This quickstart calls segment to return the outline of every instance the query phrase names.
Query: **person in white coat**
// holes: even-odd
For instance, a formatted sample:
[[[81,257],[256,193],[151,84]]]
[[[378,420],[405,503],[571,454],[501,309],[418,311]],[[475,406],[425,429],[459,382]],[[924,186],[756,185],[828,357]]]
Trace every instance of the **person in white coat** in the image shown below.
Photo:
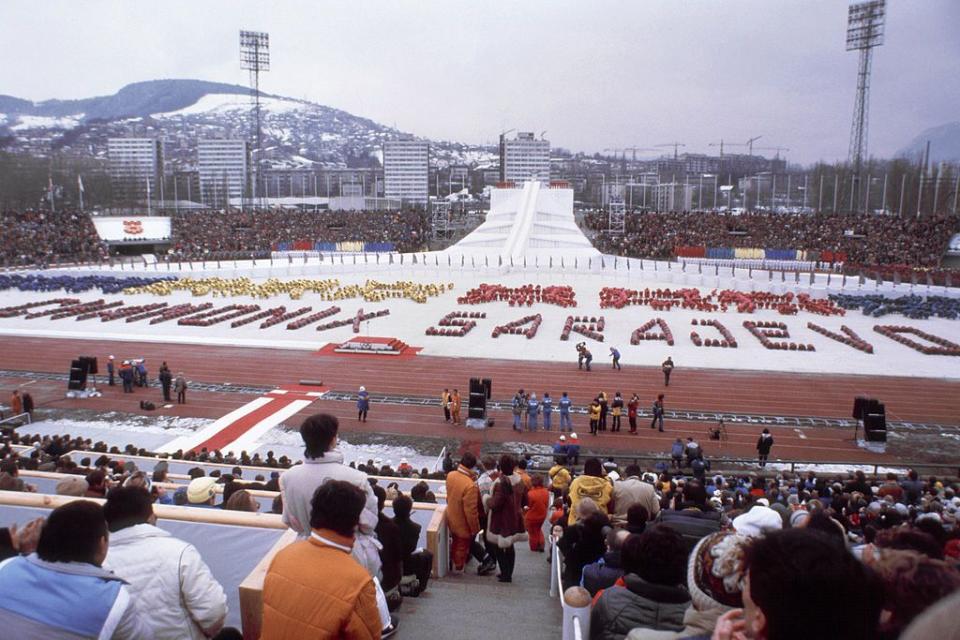
[[[141,615],[151,631],[150,637],[155,640],[180,639],[201,640],[216,635],[222,627],[227,614],[226,594],[194,546],[156,527],[151,496],[145,488],[132,486],[112,489],[103,508],[110,534],[110,545],[104,566],[128,582],[133,596],[140,606]]]
[[[330,414],[315,414],[307,418],[300,427],[300,433],[304,443],[304,463],[292,467],[282,474],[279,481],[283,506],[282,521],[302,538],[309,537],[311,533],[310,522],[311,502],[316,491],[327,480],[349,481],[363,491],[365,496],[365,505],[360,517],[351,552],[352,557],[373,576],[377,592],[377,602],[384,628],[384,637],[393,633],[395,627],[388,610],[385,596],[377,578],[381,568],[379,553],[382,546],[376,537],[375,529],[379,519],[378,502],[369,482],[367,474],[344,464],[343,454],[335,450],[338,443],[339,420]]]

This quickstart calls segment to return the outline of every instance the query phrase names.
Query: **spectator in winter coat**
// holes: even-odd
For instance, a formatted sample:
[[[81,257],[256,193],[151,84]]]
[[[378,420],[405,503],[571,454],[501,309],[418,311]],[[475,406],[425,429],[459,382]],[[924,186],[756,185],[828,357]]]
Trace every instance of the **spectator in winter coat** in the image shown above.
[[[391,606],[391,610],[401,602],[399,587],[403,572],[403,551],[400,530],[397,524],[382,512],[386,499],[386,491],[377,484],[373,489],[378,501],[378,523],[375,531],[381,546],[380,553],[382,578],[381,585]]]
[[[543,524],[547,517],[550,495],[543,483],[543,476],[538,474],[531,477],[532,486],[527,493],[527,500],[528,506],[524,516],[526,529],[529,537],[529,544],[531,551],[544,552],[545,548],[545,538],[543,532]]]
[[[446,480],[447,506],[446,511],[447,524],[452,536],[451,555],[454,571],[462,572],[468,560],[471,543],[481,528],[479,517],[479,504],[480,496],[475,474],[473,470],[476,465],[476,457],[469,451],[465,452],[457,469],[448,473]]]
[[[165,361],[163,362],[158,373],[158,378],[162,388],[163,401],[171,402],[171,397],[170,393],[173,382],[173,376]]]
[[[548,476],[550,480],[550,486],[554,497],[561,497],[566,494],[572,480],[572,476],[566,466],[566,455],[558,455],[555,459],[555,463],[548,472]]]
[[[150,637],[160,640],[174,640],[180,638],[198,640],[215,635],[223,625],[227,612],[226,594],[193,546],[156,527],[151,496],[146,489],[135,487],[122,487],[110,490],[104,508],[104,515],[111,533],[110,547],[103,566],[129,582],[130,591],[138,603],[144,603],[140,614],[150,631]]]
[[[583,567],[582,571],[581,586],[588,590],[592,597],[600,591],[611,587],[624,573],[621,560],[621,552],[623,544],[631,534],[625,530],[610,529],[606,538],[606,551],[600,559]]]
[[[758,465],[761,467],[765,467],[767,462],[767,458],[774,443],[773,438],[768,428],[764,428],[758,440],[756,447],[758,454]]]
[[[174,384],[174,389],[177,395],[177,404],[186,404],[186,393],[188,386],[188,384],[182,372],[177,374]]]
[[[589,497],[583,497],[576,506],[576,523],[567,527],[558,544],[564,560],[563,585],[564,589],[581,584],[583,568],[603,557],[606,550],[605,539],[611,524],[608,517],[600,511],[595,502]]]
[[[52,511],[42,529],[35,554],[10,558],[0,564],[0,627],[4,638],[42,638],[46,640],[65,640],[107,638],[115,640],[131,640],[152,637],[139,612],[138,602],[132,597],[130,587],[122,578],[101,567],[107,554],[109,534],[101,505],[90,501],[78,500],[61,506]],[[142,602],[143,607],[149,607],[152,603]]]
[[[660,512],[659,521],[672,527],[681,534],[689,551],[693,548],[700,539],[719,530],[721,525],[721,514],[708,506],[706,492],[703,484],[696,480],[692,480],[685,483],[683,488],[682,501],[678,502],[673,509],[665,509]]]
[[[376,590],[373,578],[351,555],[354,534],[365,508],[366,494],[351,481],[329,480],[318,487],[311,501],[310,532],[309,538],[294,543],[279,551],[270,564],[263,585],[263,607],[262,640],[305,638],[341,638],[355,640],[378,640],[381,636],[381,616],[378,610]]]
[[[515,462],[512,456],[505,454],[500,459],[499,464],[501,475],[494,483],[489,504],[490,519],[487,535],[488,540],[497,545],[496,554],[500,572],[497,579],[501,582],[511,582],[515,563],[515,550],[513,545],[526,537],[523,515],[523,508],[527,503],[527,494],[526,489],[519,475],[515,474]]]
[[[691,599],[686,587],[687,548],[681,536],[669,526],[657,525],[638,536],[631,536],[625,541],[621,554],[624,586],[615,586],[604,590],[591,611],[590,628],[590,640],[621,640],[633,629],[640,627],[656,630],[677,631],[682,630],[684,613]]]
[[[733,532],[719,532],[701,540],[695,548],[688,561],[686,575],[688,591],[691,597],[691,603],[684,613],[682,630],[672,634],[644,628],[636,628],[627,635],[627,640],[668,640],[697,637],[710,638],[719,617],[725,613],[743,606],[742,592],[744,577],[744,554],[750,540]]]
[[[681,469],[685,447],[682,440],[678,436],[671,447],[672,468]]]
[[[415,597],[427,588],[430,575],[432,569],[433,555],[429,550],[423,549],[418,550],[421,525],[411,520],[410,515],[412,510],[413,502],[410,497],[400,493],[393,501],[394,521],[398,528],[403,558],[403,570],[404,582],[408,576],[415,576],[417,581],[416,588],[412,590],[411,595]]]
[[[659,499],[653,485],[640,479],[640,466],[631,463],[624,471],[626,478],[613,483],[613,510],[611,516],[611,520],[614,526],[621,527],[625,526],[627,522],[627,513],[634,504],[641,504],[646,508],[650,518],[656,517],[660,510]]]
[[[605,477],[603,467],[599,459],[595,458],[590,458],[585,461],[584,468],[584,473],[573,480],[569,489],[569,493],[571,504],[571,511],[568,524],[574,524],[577,519],[577,506],[580,500],[588,497],[595,503],[601,513],[607,516],[608,506],[612,498],[612,486],[609,480]]]

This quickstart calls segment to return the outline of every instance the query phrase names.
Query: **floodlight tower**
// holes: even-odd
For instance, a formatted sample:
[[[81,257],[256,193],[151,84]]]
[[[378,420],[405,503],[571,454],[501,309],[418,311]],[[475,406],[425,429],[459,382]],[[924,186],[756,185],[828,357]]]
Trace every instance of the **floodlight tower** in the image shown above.
[[[256,202],[258,195],[257,185],[260,178],[260,170],[262,151],[261,116],[259,82],[259,73],[268,71],[270,62],[269,51],[269,34],[265,32],[260,32],[240,30],[240,54],[241,68],[249,71],[254,125],[254,139],[256,159],[254,164],[253,197]]]
[[[860,181],[863,161],[867,153],[869,94],[872,57],[872,50],[884,42],[886,0],[872,0],[851,5],[848,10],[848,26],[846,38],[846,51],[859,51],[859,60],[856,96],[850,136],[849,158],[853,171],[853,194],[858,192],[857,186]],[[859,197],[853,202],[859,202]]]

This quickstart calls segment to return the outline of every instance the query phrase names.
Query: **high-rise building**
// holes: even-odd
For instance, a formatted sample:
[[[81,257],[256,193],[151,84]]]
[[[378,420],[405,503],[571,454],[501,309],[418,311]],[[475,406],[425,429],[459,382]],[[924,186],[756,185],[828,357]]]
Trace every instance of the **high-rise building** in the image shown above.
[[[233,139],[208,139],[198,141],[197,154],[197,168],[199,175],[202,203],[214,208],[228,208],[231,199],[244,199],[251,195],[249,187],[251,176],[250,166],[251,156],[249,143],[245,140]]]
[[[383,152],[384,156],[384,197],[397,199],[406,204],[426,206],[429,196],[429,145],[427,141],[409,140],[393,140],[384,142]]]
[[[163,179],[164,171],[163,144],[161,140],[152,138],[109,138],[107,144],[110,176],[114,199],[120,203],[131,204],[163,199]]]
[[[528,180],[538,180],[544,183],[550,183],[550,145],[549,141],[542,139],[537,140],[532,132],[518,132],[516,138],[512,140],[507,139],[502,134],[500,140],[500,178],[501,182],[521,183]]]

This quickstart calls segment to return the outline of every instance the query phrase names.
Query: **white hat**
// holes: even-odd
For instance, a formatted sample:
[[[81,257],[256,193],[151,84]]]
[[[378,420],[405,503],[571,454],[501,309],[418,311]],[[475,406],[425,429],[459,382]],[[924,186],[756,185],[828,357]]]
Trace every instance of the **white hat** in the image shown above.
[[[114,360],[116,358],[112,355],[110,355],[108,359],[110,360]]]
[[[620,475],[617,471],[613,470],[607,474],[607,477],[611,479],[612,481],[616,481],[620,479]]]
[[[400,460],[400,464],[408,464],[408,460],[405,458],[401,458]]]
[[[783,525],[782,517],[775,511],[765,506],[757,505],[733,520],[733,527],[739,534],[754,537],[762,535],[768,531],[781,529]]]
[[[215,486],[218,478],[206,476],[196,478],[190,482],[187,488],[187,493],[188,501],[193,504],[201,504],[206,502],[215,495]]]
[[[574,440],[578,439],[577,435],[574,431],[570,433],[570,437],[573,441]]]
[[[566,437],[564,435],[560,435],[559,437],[559,441],[564,442],[562,441],[566,441]]]
[[[365,387],[364,386],[360,386],[359,389],[360,392],[365,391]]]

